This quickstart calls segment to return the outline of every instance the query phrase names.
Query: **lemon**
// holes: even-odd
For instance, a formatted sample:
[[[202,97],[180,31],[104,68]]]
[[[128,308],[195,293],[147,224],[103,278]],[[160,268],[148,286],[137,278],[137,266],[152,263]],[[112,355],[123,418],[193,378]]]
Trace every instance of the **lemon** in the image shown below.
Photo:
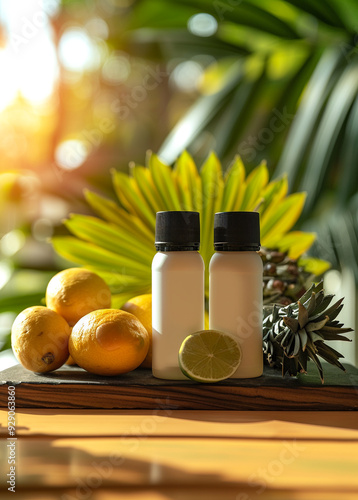
[[[72,326],[81,318],[90,312],[99,309],[111,308],[111,294],[108,286],[101,277],[93,272],[83,268],[70,268],[60,272],[53,277],[48,284],[46,292],[46,305],[62,316]]]
[[[70,354],[65,364],[71,366],[76,365],[76,364]],[[71,333],[72,331],[72,326],[71,328]]]
[[[70,356],[72,355],[70,355],[67,360],[65,364],[71,366],[77,365],[76,364],[72,357]]]
[[[146,357],[140,367],[147,368],[152,368],[152,294],[143,294],[143,295],[137,296],[131,299],[122,306],[122,310],[130,313],[136,316],[143,325],[147,331],[149,335],[149,346],[148,353]]]
[[[65,363],[69,355],[68,346],[68,342],[71,330],[66,321],[54,311],[42,306],[36,306],[25,309],[17,316],[12,326],[11,334],[13,351],[21,364],[27,369],[36,372],[47,372],[57,369]]]
[[[149,346],[149,336],[147,331],[139,320],[133,315],[124,311],[112,309],[103,309],[91,312],[79,320],[73,328],[69,341],[69,351],[75,363],[92,373],[100,375],[117,375],[131,371],[139,366],[146,357]]]
[[[201,330],[185,338],[179,350],[179,365],[184,375],[195,381],[209,383],[215,382],[226,379],[234,374],[240,364],[242,357],[242,351],[240,346],[234,337],[228,334],[215,330]]]

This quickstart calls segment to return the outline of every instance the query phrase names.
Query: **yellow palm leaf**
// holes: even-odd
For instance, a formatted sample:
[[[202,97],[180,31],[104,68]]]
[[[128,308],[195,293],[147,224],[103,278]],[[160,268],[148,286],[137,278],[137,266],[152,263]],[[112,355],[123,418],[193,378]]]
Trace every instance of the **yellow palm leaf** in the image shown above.
[[[74,235],[87,241],[100,246],[105,249],[127,257],[144,264],[150,265],[155,252],[154,245],[138,245],[138,240],[127,231],[122,229],[117,226],[111,225],[97,218],[89,216],[72,214],[69,219],[65,221],[65,225]]]
[[[136,215],[144,221],[148,223],[151,228],[155,229],[155,214],[140,192],[135,180],[122,172],[112,170],[113,182],[115,190],[119,200],[125,209],[130,213]]]
[[[202,167],[200,174],[202,181],[202,195],[203,199],[202,203],[201,226],[201,252],[205,262],[207,273],[210,258],[213,252],[213,232],[214,216],[215,212],[220,210],[223,194],[223,178],[221,165],[217,157],[214,153],[211,153]]]
[[[259,209],[261,216],[269,206],[273,207],[278,205],[280,201],[284,199],[287,194],[288,190],[288,181],[286,175],[281,178],[277,180],[270,182],[263,191],[262,194],[263,202]]]
[[[164,210],[181,210],[180,202],[174,180],[172,169],[167,165],[161,161],[157,155],[152,154],[149,159],[149,168],[155,185],[163,201]]]
[[[184,151],[177,160],[174,168],[173,173],[182,209],[190,211],[200,211],[201,206],[199,202],[200,198],[198,192],[198,186],[197,182],[200,178],[195,164],[192,158],[187,151]]]
[[[244,195],[246,187],[245,178],[245,168],[240,156],[236,156],[233,162],[229,168],[225,176],[225,182],[222,205],[222,211],[237,211],[241,205]]]
[[[130,168],[133,177],[142,196],[146,201],[149,206],[154,213],[163,210],[163,206],[160,202],[160,198],[159,193],[154,183],[152,178],[151,173],[148,168],[141,166],[132,164]]]
[[[302,211],[307,193],[294,193],[283,200],[276,206],[270,206],[265,212],[262,217],[261,224],[261,236],[262,244],[267,247],[272,247],[271,239],[275,240],[279,235],[283,235],[292,228],[297,221]]]
[[[153,230],[148,229],[147,225],[139,218],[134,215],[130,214],[116,203],[95,193],[85,189],[84,193],[86,200],[95,212],[109,222],[113,223],[138,238],[141,243],[146,244],[151,244],[153,240]]]
[[[262,162],[259,166],[255,168],[247,178],[246,183],[246,187],[244,196],[241,204],[239,210],[244,211],[253,211],[259,203],[262,198],[262,194],[263,190],[267,184],[269,177],[268,170],[266,164],[266,162]]]
[[[289,257],[293,259],[297,259],[311,247],[316,238],[316,233],[308,233],[300,231],[292,231],[281,237],[278,243],[278,249],[283,252],[287,252]]]
[[[140,277],[145,280],[150,279],[150,267],[142,263],[139,263],[131,259],[107,250],[97,245],[69,236],[57,237],[52,238],[52,243],[55,249],[64,257],[70,261],[85,266],[89,265],[104,270],[115,270],[123,274]]]

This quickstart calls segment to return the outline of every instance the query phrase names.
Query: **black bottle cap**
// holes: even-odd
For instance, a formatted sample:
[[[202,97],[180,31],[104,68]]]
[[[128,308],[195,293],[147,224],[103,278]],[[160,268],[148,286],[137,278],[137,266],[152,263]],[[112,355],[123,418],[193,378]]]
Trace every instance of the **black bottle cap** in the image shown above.
[[[200,244],[200,221],[198,212],[186,211],[163,211],[161,212],[157,212],[156,217],[155,246],[158,251],[194,251],[199,250]]]
[[[220,251],[258,251],[260,248],[260,229],[259,212],[221,212],[214,215],[214,249]]]

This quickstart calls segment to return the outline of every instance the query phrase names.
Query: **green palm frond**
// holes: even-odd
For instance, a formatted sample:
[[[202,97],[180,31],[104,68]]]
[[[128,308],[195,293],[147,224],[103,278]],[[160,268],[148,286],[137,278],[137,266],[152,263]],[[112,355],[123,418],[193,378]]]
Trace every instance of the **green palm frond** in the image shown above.
[[[246,211],[259,210],[261,217],[262,246],[287,252],[289,257],[297,259],[309,249],[315,238],[315,234],[291,230],[301,214],[305,200],[305,193],[297,193],[287,196],[287,181],[285,177],[270,182],[267,165],[263,162],[248,175],[240,158],[236,157],[225,174],[217,156],[212,152],[199,171],[190,155],[185,150],[178,159],[173,169],[154,154],[149,155],[146,166],[131,165],[128,173],[112,171],[114,188],[118,198],[118,204],[89,191],[85,193],[87,201],[98,217],[85,215],[71,214],[64,224],[73,236],[59,236],[52,239],[53,246],[58,253],[70,261],[94,270],[104,278],[111,288],[114,298],[113,305],[117,307],[132,296],[151,291],[151,262],[154,255],[155,224],[156,212],[163,210],[199,210],[201,217],[201,253],[205,262],[208,277],[209,262],[213,252],[213,225],[215,211]],[[329,267],[329,263],[305,257],[304,266],[310,269],[311,274],[321,274]]]

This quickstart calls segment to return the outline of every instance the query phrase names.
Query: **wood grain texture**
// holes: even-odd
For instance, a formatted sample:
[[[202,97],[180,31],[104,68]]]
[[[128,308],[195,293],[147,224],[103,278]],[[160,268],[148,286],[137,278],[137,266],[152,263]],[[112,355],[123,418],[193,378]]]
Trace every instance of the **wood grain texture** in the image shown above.
[[[239,495],[241,486],[250,490],[254,498],[266,489],[301,491],[328,490],[337,492],[337,499],[340,492],[358,492],[358,442],[337,441],[321,442],[294,439],[286,440],[244,440],[213,438],[136,438],[129,435],[118,438],[106,438],[20,439],[17,443],[17,486],[23,489],[40,487],[57,488],[75,488],[80,485],[92,490],[114,487],[180,487],[205,488],[218,486],[236,488]],[[0,476],[0,487],[4,485],[4,475]]]
[[[110,488],[94,490],[89,498],[93,500],[142,500],[254,500],[258,495],[252,493],[252,489],[245,487],[245,485],[235,486],[212,486],[208,487],[202,486],[198,488],[177,485],[173,487],[168,486],[164,487],[147,488],[135,487],[121,487],[119,492],[118,488]],[[259,499],[262,500],[338,500],[357,500],[357,491],[338,491],[340,492],[326,490],[322,485],[322,488],[317,488],[313,491],[302,490],[298,492],[292,489],[282,489],[268,488],[260,494]],[[16,492],[16,500],[79,500],[78,489],[56,488],[49,489],[45,488],[40,490],[37,488],[33,490],[26,488],[26,492],[19,489]]]
[[[358,424],[355,412],[297,412],[179,411],[163,410],[159,412],[124,410],[65,410],[21,409],[17,411],[16,472],[16,498],[31,500],[75,500],[87,498],[94,500],[113,500],[118,498],[132,500],[251,500],[258,498],[265,500],[352,500],[358,498]],[[1,439],[0,444],[1,464],[6,462],[6,439]],[[7,412],[3,410],[0,414],[0,430],[6,430]],[[0,491],[5,489],[6,474],[0,474]]]
[[[16,413],[16,433],[18,437],[30,438],[34,436],[41,437],[101,437],[130,435],[140,437],[219,437],[240,439],[306,439],[319,441],[324,440],[358,440],[358,420],[355,412],[287,412],[237,411],[163,410],[159,411],[127,410],[76,410],[20,409]],[[7,411],[0,411],[0,435],[7,435]]]
[[[342,373],[327,363],[324,367],[326,374],[326,382],[323,386],[314,374],[307,377],[282,377],[280,373],[266,367],[263,377],[241,380],[229,379],[216,384],[201,384],[190,381],[167,381],[154,378],[149,370],[136,370],[119,377],[100,377],[89,373],[77,367],[63,367],[57,371],[46,374],[35,374],[18,365],[1,373],[0,396],[0,407],[7,406],[7,385],[12,384],[16,386],[16,404],[18,408],[55,408],[70,409],[91,408],[114,409],[159,409],[242,410],[354,410],[358,409],[358,369],[347,365],[347,373]]]

